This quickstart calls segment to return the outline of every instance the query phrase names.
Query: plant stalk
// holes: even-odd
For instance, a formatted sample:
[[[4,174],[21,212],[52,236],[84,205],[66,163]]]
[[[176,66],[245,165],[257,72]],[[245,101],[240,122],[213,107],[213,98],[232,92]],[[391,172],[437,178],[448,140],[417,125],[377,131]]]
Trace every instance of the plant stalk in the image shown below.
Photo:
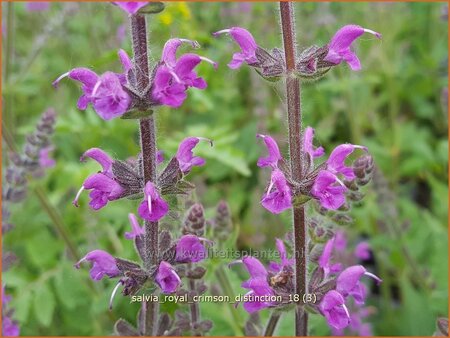
[[[293,75],[296,67],[296,44],[295,25],[293,11],[293,6],[291,2],[280,2],[280,11],[282,32],[286,64],[286,96],[287,102],[288,124],[289,152],[291,172],[294,180],[300,182],[303,177],[303,155],[302,136],[302,124],[300,90],[300,80]],[[302,301],[303,295],[307,293],[307,275],[306,246],[306,233],[305,211],[303,206],[297,206],[293,208],[294,253],[295,257],[295,292]],[[308,316],[301,304],[298,304],[296,309],[295,322],[295,332],[296,336],[307,336],[308,330]]]
[[[147,29],[146,18],[144,15],[136,14],[130,17],[131,25],[132,42],[134,61],[134,70],[136,78],[136,90],[140,93],[144,93],[149,85],[148,43],[147,38]],[[157,174],[156,169],[156,131],[154,117],[152,114],[150,117],[139,120],[140,136],[140,145],[141,149],[144,178],[145,183],[150,181],[156,183]],[[148,270],[158,263],[158,252],[159,248],[158,239],[158,222],[145,221],[145,235],[144,233],[145,248],[144,267]],[[143,302],[142,309],[145,320],[142,334],[146,336],[151,336],[155,335],[159,306],[158,302]]]
[[[275,329],[278,323],[281,316],[281,312],[275,311],[273,311],[270,317],[264,332],[264,336],[269,337],[269,336],[273,336]]]

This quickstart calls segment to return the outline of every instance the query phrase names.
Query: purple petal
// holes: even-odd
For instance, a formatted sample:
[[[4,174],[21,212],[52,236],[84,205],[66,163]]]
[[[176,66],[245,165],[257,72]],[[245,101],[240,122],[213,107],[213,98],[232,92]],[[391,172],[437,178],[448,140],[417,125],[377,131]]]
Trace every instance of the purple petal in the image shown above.
[[[329,240],[328,240],[323,249],[323,251],[318,261],[319,265],[324,271],[326,277],[330,272],[330,262],[334,246],[335,239],[334,237]]]
[[[111,2],[115,5],[119,7],[126,12],[130,14],[134,14],[138,12],[140,8],[141,8],[147,5],[149,3],[147,2]]]
[[[251,277],[252,278],[267,278],[268,274],[267,270],[264,266],[259,260],[255,258],[250,256],[247,256],[242,259],[242,261],[245,266]]]
[[[172,38],[174,39],[169,39],[165,44],[163,50],[161,60],[167,65],[171,67],[175,67],[176,63],[176,54],[179,47],[184,43],[189,43],[194,48],[198,48],[200,47],[197,41],[187,40],[189,39]]]
[[[30,1],[26,3],[26,10],[30,12],[33,12],[44,11],[48,10],[50,6],[50,2],[31,1]]]
[[[350,317],[347,309],[345,306],[345,300],[343,296],[338,292],[333,289],[325,294],[319,306],[320,311],[325,317],[329,325],[338,330],[340,330],[348,326],[350,322]]]
[[[98,115],[105,120],[109,120],[122,115],[127,111],[131,103],[131,99],[127,93],[123,89],[120,80],[114,72],[105,72],[100,78],[92,94],[94,98],[93,106]]]
[[[191,262],[198,262],[206,258],[207,254],[207,250],[200,241],[198,237],[194,235],[183,235],[179,240],[176,247],[176,261],[184,263]]]
[[[157,222],[168,213],[169,207],[166,201],[162,199],[152,182],[147,182],[147,183],[144,189],[144,193],[145,197],[143,202],[140,205],[138,209],[138,213],[140,217],[151,222]]]
[[[257,46],[256,42],[250,32],[240,27],[231,27],[230,29],[226,29],[213,33],[214,36],[224,33],[229,33],[241,49],[241,53],[236,53],[233,55],[233,59],[228,65],[231,69],[235,69],[239,67],[244,61],[250,64],[256,63],[258,61],[255,53],[258,46]]]
[[[261,200],[261,204],[269,211],[274,214],[278,214],[292,207],[292,199],[290,187],[288,185],[283,173],[277,169],[273,169],[271,177],[271,182],[268,190]],[[274,191],[272,191],[272,187],[275,187]]]
[[[193,150],[202,138],[196,137],[188,137],[183,140],[180,144],[177,151],[176,156],[179,163],[180,169],[185,175],[190,172],[193,166],[201,166],[205,164],[205,160],[203,158],[194,156],[193,154]],[[210,142],[210,140],[206,140]]]
[[[363,260],[367,260],[371,258],[370,248],[369,244],[366,242],[361,242],[356,246],[355,251],[355,257]]]
[[[126,52],[122,49],[120,49],[118,53],[119,58],[121,62],[123,68],[124,74],[128,74],[127,73],[133,66],[131,60]]]
[[[348,180],[351,180],[355,178],[355,175],[352,168],[345,166],[345,161],[350,154],[356,149],[362,149],[367,152],[367,147],[357,145],[349,144],[341,144],[334,149],[330,155],[327,161],[327,170],[336,175],[341,174]]]
[[[98,148],[90,148],[81,156],[80,161],[85,161],[86,157],[88,157],[96,161],[102,166],[104,175],[105,174],[109,174],[112,178],[112,173],[111,169],[113,161],[109,155],[105,152],[102,150]]]
[[[79,270],[80,264],[84,261],[88,261],[92,263],[92,267],[90,271],[90,276],[94,281],[98,281],[102,279],[105,275],[111,278],[115,277],[120,275],[120,271],[117,267],[115,258],[108,253],[102,250],[95,250],[90,252],[78,262],[74,266]]]
[[[181,280],[172,266],[167,262],[161,260],[158,270],[157,274],[155,278],[156,283],[160,286],[162,292],[167,294],[175,292],[181,284]]]
[[[260,157],[258,160],[257,165],[260,167],[265,167],[269,166],[273,168],[277,168],[278,161],[282,159],[278,146],[276,142],[272,137],[260,134],[258,134],[257,137],[262,138],[264,141],[267,148],[268,153],[268,157]]]
[[[51,153],[54,149],[54,147],[53,146],[49,146],[40,150],[39,155],[39,166],[42,168],[50,168],[55,166],[56,162],[55,160],[50,157],[50,151]]]
[[[344,194],[347,189],[337,178],[337,177],[330,172],[326,170],[319,171],[319,173],[311,189],[311,195],[319,200],[319,201],[323,207],[328,209],[335,210],[342,206],[345,202],[345,194]]]
[[[320,147],[314,148],[313,144],[313,140],[315,131],[312,127],[306,127],[304,133],[304,138],[303,140],[304,144],[305,152],[308,153],[311,158],[321,157],[325,152],[323,148],[324,147]]]
[[[136,237],[144,235],[145,233],[144,227],[141,227],[136,217],[133,213],[129,213],[128,216],[132,230],[131,232],[125,232],[125,234],[124,234],[126,239],[135,239]]]

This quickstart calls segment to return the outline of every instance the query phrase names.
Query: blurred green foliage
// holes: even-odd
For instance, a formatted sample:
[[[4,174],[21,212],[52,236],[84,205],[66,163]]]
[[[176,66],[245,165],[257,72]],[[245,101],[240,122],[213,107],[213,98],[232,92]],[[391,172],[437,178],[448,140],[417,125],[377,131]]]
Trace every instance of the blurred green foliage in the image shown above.
[[[336,144],[347,142],[367,145],[389,189],[377,189],[373,183],[366,190],[366,198],[353,212],[356,223],[347,229],[352,243],[363,237],[369,241],[374,253],[374,265],[369,267],[385,281],[369,301],[378,311],[370,320],[377,335],[428,335],[433,334],[436,316],[448,316],[448,248],[447,233],[448,205],[448,126],[446,102],[442,103],[441,91],[447,86],[447,22],[440,19],[443,3],[296,3],[299,48],[327,43],[337,29],[348,23],[355,23],[382,33],[383,41],[366,34],[354,44],[364,68],[355,74],[345,66],[335,67],[324,79],[302,86],[302,105],[305,125],[316,127],[317,142],[330,151]],[[93,67],[98,72],[121,69],[116,54],[118,47],[131,52],[130,39],[120,39],[117,28],[128,23],[126,15],[108,3],[53,3],[47,12],[27,12],[23,3],[3,3],[3,126],[20,146],[42,112],[51,105],[59,114],[54,140],[57,164],[44,179],[33,182],[27,201],[13,209],[14,230],[4,236],[3,247],[18,254],[19,262],[3,275],[24,335],[105,335],[112,332],[113,322],[121,316],[133,322],[139,306],[117,296],[112,312],[108,310],[108,300],[114,285],[113,281],[90,282],[87,267],[80,271],[73,269],[75,258],[71,257],[34,192],[36,185],[43,188],[49,201],[61,214],[65,227],[81,255],[95,248],[101,248],[121,257],[137,259],[131,244],[122,237],[128,226],[127,214],[136,210],[136,201],[118,201],[97,212],[88,209],[86,196],[82,196],[80,209],[70,204],[85,177],[97,170],[96,163],[79,163],[79,157],[88,148],[99,147],[122,160],[138,152],[137,122],[128,120],[103,121],[90,108],[85,112],[77,110],[76,103],[80,91],[77,84],[64,79],[56,91],[50,83],[68,69],[79,66]],[[231,206],[234,224],[239,227],[237,248],[257,250],[274,247],[274,237],[282,237],[289,229],[290,213],[275,217],[258,205],[269,173],[256,167],[256,160],[264,150],[255,133],[270,133],[278,138],[285,154],[287,150],[285,131],[286,121],[282,86],[266,83],[247,67],[232,72],[226,66],[237,46],[228,38],[213,39],[210,32],[236,25],[249,29],[262,47],[281,46],[276,3],[170,3],[163,13],[149,17],[151,54],[157,61],[165,41],[172,36],[198,40],[202,47],[198,52],[220,63],[217,71],[205,63],[197,71],[209,82],[206,91],[190,91],[188,99],[181,109],[162,108],[158,112],[158,145],[168,157],[175,152],[179,141],[190,135],[214,139],[214,149],[202,144],[198,153],[207,159],[207,165],[194,170],[190,177],[197,186],[197,195],[210,217],[218,201],[225,198]],[[227,304],[201,303],[201,313],[216,323],[211,334],[228,335],[241,333]],[[244,293],[239,284],[246,276],[240,269],[226,270],[235,293]],[[316,316],[312,319],[311,330],[314,335],[329,334],[323,319]],[[277,334],[293,335],[292,316],[284,315]],[[212,261],[205,264],[209,267],[207,284],[217,284],[214,269],[229,262]],[[247,316],[240,306],[237,310],[242,324]],[[394,207],[394,217],[385,217],[387,207]],[[8,162],[4,146],[3,166]]]

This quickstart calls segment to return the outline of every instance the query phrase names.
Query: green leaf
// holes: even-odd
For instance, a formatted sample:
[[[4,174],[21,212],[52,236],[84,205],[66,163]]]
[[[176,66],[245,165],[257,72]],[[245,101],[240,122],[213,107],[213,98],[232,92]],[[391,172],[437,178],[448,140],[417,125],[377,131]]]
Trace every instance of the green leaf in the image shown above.
[[[51,324],[56,304],[55,297],[47,281],[47,284],[41,284],[39,288],[36,290],[35,295],[33,302],[34,309],[34,313],[37,319],[43,326],[47,327]]]

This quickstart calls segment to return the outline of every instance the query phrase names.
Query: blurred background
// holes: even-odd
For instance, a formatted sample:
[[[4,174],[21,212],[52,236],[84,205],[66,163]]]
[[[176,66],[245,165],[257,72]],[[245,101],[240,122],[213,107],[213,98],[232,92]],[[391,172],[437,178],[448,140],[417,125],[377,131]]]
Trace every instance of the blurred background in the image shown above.
[[[351,211],[356,222],[344,229],[350,249],[363,240],[370,244],[371,258],[362,263],[385,281],[379,288],[373,287],[368,302],[372,311],[369,320],[376,335],[433,335],[437,316],[448,316],[448,172],[447,11],[445,3],[296,3],[298,48],[326,44],[339,27],[352,23],[383,33],[381,42],[370,35],[363,35],[354,45],[362,64],[361,72],[351,72],[347,66],[335,67],[323,79],[302,85],[303,124],[316,127],[316,142],[330,152],[335,145],[346,142],[366,145],[375,159],[377,174],[365,190],[366,198]],[[3,252],[13,253],[1,277],[23,335],[106,335],[111,333],[114,321],[123,317],[133,322],[139,306],[120,296],[116,298],[113,310],[108,311],[108,300],[115,283],[108,280],[90,282],[87,266],[78,271],[73,268],[76,258],[95,248],[101,248],[117,256],[136,259],[133,247],[122,236],[129,226],[126,214],[136,208],[136,201],[118,201],[97,212],[88,209],[88,196],[82,196],[79,209],[70,204],[85,177],[98,169],[94,162],[79,163],[80,156],[87,148],[100,147],[116,158],[124,159],[138,152],[137,123],[131,120],[102,121],[91,108],[80,112],[75,106],[80,92],[78,84],[64,79],[57,91],[50,85],[54,79],[74,67],[89,67],[100,73],[107,70],[120,71],[116,50],[122,48],[132,54],[126,14],[108,3],[52,3],[37,9],[23,3],[2,3],[2,85],[3,169],[11,162],[7,154],[15,147],[20,149],[45,110],[52,106],[57,113],[53,157],[57,163],[40,178],[30,180],[26,199],[10,207],[12,229],[3,235]],[[207,159],[207,165],[193,170],[189,179],[196,184],[198,200],[205,206],[207,217],[213,217],[217,203],[224,198],[230,205],[238,250],[274,248],[274,237],[283,237],[290,227],[290,212],[275,217],[260,206],[259,200],[265,188],[269,172],[256,167],[256,160],[266,150],[255,137],[258,132],[276,137],[285,154],[287,148],[283,87],[266,82],[247,66],[232,72],[226,65],[238,48],[228,37],[212,38],[211,33],[232,26],[241,26],[252,32],[257,42],[264,48],[281,47],[277,3],[199,3],[169,2],[162,13],[148,18],[152,58],[157,61],[166,40],[174,36],[196,40],[203,46],[198,53],[219,62],[219,68],[215,70],[207,64],[199,66],[198,73],[208,81],[208,87],[205,91],[190,90],[189,97],[180,109],[158,109],[158,146],[168,156],[175,153],[179,142],[186,136],[203,136],[214,140],[215,146],[199,145],[197,153]],[[247,314],[239,307],[235,316],[228,304],[201,303],[201,313],[215,323],[210,335],[239,335]],[[238,268],[226,271],[235,294],[245,293],[239,284],[248,276]],[[314,316],[311,325],[312,335],[327,335],[329,331],[322,317]],[[293,335],[292,317],[291,313],[283,316],[277,335]],[[208,264],[207,285],[217,284],[214,269],[230,262],[214,261]],[[261,311],[263,324],[268,311]]]

